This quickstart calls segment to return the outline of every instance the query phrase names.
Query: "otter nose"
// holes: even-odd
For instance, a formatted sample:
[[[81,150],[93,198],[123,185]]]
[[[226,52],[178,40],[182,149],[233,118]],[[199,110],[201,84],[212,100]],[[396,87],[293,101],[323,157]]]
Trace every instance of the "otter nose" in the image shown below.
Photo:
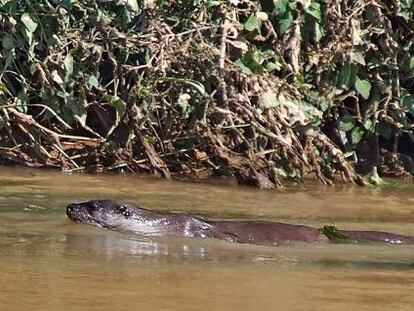
[[[67,216],[71,219],[73,219],[76,214],[76,213],[78,209],[78,205],[73,203],[71,204],[69,204],[66,208],[66,212]]]

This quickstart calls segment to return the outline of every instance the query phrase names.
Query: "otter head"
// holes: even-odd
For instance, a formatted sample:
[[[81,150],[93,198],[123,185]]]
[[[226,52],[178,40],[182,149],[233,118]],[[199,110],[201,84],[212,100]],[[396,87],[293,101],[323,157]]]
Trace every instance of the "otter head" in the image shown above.
[[[66,215],[73,221],[93,225],[110,229],[117,226],[129,218],[134,214],[133,208],[124,203],[119,203],[109,200],[96,200],[80,203],[73,203],[68,205],[66,209]]]

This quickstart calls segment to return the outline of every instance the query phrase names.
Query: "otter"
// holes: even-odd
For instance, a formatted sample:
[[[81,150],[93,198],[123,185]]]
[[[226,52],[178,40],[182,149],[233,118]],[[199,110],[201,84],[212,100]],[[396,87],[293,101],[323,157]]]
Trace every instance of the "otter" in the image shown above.
[[[139,234],[145,236],[163,236],[170,235],[189,238],[213,238],[235,243],[252,244],[268,246],[289,245],[300,243],[322,244],[336,242],[352,243],[367,242],[383,242],[393,244],[414,244],[414,237],[407,236],[385,232],[373,231],[339,230],[332,226],[326,226],[321,229],[308,226],[266,221],[248,221],[208,220],[194,215],[162,213],[134,206],[128,203],[120,203],[110,200],[94,200],[86,202],[69,204],[66,209],[67,216],[75,222],[88,224],[119,232]]]

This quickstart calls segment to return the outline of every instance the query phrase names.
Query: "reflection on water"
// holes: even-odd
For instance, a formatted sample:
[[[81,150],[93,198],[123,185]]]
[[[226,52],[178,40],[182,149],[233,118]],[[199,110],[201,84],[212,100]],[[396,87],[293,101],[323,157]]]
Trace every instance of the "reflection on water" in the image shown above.
[[[66,219],[64,208],[69,202],[100,198],[124,200],[150,208],[180,212],[191,212],[217,218],[243,218],[276,220],[319,226],[332,223],[343,228],[376,229],[414,235],[414,188],[380,191],[368,188],[341,187],[327,188],[317,185],[275,193],[223,184],[215,185],[168,182],[145,178],[117,176],[66,175],[50,172],[0,168],[0,310],[212,310],[412,310],[414,283],[414,247],[391,245],[343,245],[301,246],[276,248],[234,244],[212,240],[165,238],[152,239],[122,234],[84,225],[73,224]]]

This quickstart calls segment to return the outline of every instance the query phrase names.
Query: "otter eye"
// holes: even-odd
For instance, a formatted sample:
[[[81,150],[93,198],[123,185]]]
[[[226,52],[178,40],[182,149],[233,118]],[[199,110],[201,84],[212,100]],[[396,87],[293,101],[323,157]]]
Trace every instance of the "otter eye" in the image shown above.
[[[126,206],[122,206],[122,204],[119,209],[120,213],[124,216],[127,217],[131,216],[131,212],[129,210]]]

